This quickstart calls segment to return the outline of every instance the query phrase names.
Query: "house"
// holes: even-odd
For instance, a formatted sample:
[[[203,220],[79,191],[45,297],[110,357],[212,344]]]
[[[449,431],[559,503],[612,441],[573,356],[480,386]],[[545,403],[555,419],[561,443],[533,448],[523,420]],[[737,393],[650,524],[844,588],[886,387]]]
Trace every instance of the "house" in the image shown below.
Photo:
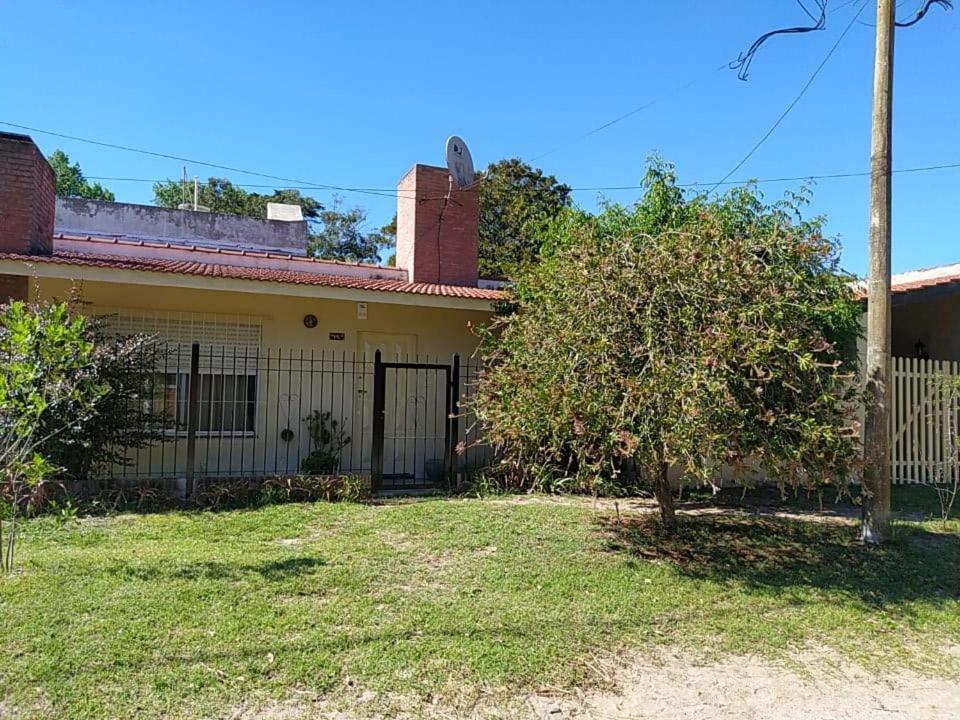
[[[893,303],[892,354],[897,357],[915,357],[943,361],[960,361],[960,264],[952,264],[918,271],[912,271],[894,275],[892,279]]]
[[[899,483],[960,481],[960,398],[956,383],[960,381],[960,263],[894,275],[892,281],[892,380],[890,389],[891,403],[891,465],[893,481]]]
[[[445,470],[475,462],[470,456],[451,452],[456,443],[468,441],[469,426],[449,420],[475,369],[476,327],[488,322],[503,293],[495,284],[478,279],[478,198],[475,188],[459,189],[444,168],[415,164],[397,185],[397,267],[323,261],[306,255],[307,225],[287,205],[271,209],[271,219],[259,221],[207,213],[95,201],[55,199],[54,173],[30,137],[0,132],[0,303],[10,298],[41,300],[80,298],[87,314],[102,316],[117,334],[148,333],[156,338],[160,352],[146,371],[155,379],[153,397],[143,399],[145,410],[161,411],[169,418],[164,442],[132,453],[130,466],[108,469],[116,479],[176,477],[192,475],[228,477],[295,473],[317,444],[310,431],[331,433],[341,472],[375,473],[383,483],[418,484],[435,480]]]
[[[471,419],[459,412],[460,401],[469,395],[477,370],[475,328],[489,322],[503,291],[477,277],[479,207],[475,189],[456,187],[446,169],[416,164],[397,184],[397,267],[330,262],[306,255],[307,228],[294,207],[274,207],[263,221],[200,212],[55,197],[52,169],[29,137],[0,132],[0,298],[43,300],[79,297],[87,313],[102,317],[117,335],[145,333],[157,338],[158,353],[146,370],[154,387],[143,408],[169,417],[163,442],[132,452],[129,466],[107,468],[111,480],[260,476],[298,472],[318,444],[311,432],[327,437],[320,444],[336,456],[339,471],[375,476],[381,487],[432,484],[443,474],[468,470],[489,458]],[[960,408],[945,392],[941,379],[960,375],[960,264],[895,275],[893,281],[892,470],[898,483],[960,476],[956,439]]]

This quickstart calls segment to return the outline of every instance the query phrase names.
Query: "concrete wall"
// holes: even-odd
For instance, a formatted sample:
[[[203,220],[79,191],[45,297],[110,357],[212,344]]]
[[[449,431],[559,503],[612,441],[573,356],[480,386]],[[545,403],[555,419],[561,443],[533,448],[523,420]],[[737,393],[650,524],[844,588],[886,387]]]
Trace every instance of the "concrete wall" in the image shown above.
[[[893,309],[892,350],[894,356],[914,357],[916,353],[915,345],[918,340],[924,343],[931,359],[940,360],[960,360],[960,292],[929,297],[913,302],[895,305]]]
[[[217,247],[241,247],[304,255],[306,251],[307,230],[305,221],[295,222],[259,220],[212,213],[172,209],[140,205],[71,198],[59,198],[56,202],[55,228],[58,232],[165,240],[185,244],[199,244]]]

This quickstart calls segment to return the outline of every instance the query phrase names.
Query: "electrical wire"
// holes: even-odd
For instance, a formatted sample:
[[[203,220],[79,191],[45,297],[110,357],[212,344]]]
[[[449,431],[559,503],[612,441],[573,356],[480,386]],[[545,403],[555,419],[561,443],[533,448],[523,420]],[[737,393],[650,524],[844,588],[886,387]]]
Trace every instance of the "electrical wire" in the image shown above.
[[[337,192],[356,193],[390,198],[413,197],[393,188],[352,187],[306,181],[184,157],[172,154],[97,140],[0,120],[0,125],[98,146],[130,152],[278,181],[284,184],[282,189],[301,190],[325,190]],[[797,96],[787,107],[767,132],[751,149],[738,164],[719,181],[714,183],[707,194],[714,192],[720,186],[753,183],[769,183],[869,176],[870,172],[839,173],[754,180],[731,181],[730,177],[746,163],[774,133],[807,92],[865,9],[869,0],[863,0],[860,8]],[[669,93],[635,108],[531,159],[533,162],[619,123],[703,81],[704,77],[698,77]],[[742,75],[748,68],[756,49],[769,37],[786,32],[798,32],[802,30],[794,28],[768,33],[756,41],[749,51],[734,63],[715,68],[740,67]],[[919,22],[934,4],[948,8],[952,7],[951,0],[925,0],[924,4],[911,21],[897,25],[907,27]],[[800,4],[806,14],[816,23],[815,27],[804,30],[821,29],[825,24],[826,0],[816,0],[816,4],[821,13],[819,17],[810,12],[801,1]],[[644,189],[641,185],[570,188],[572,192],[632,190]],[[147,182],[154,183],[171,181],[123,177],[87,176],[92,180],[112,182]],[[956,168],[960,163],[898,170],[894,173],[911,173]],[[276,184],[233,183],[236,187],[278,189]],[[859,0],[848,0],[835,10],[846,8]],[[683,184],[679,187],[703,187],[709,183]],[[470,189],[475,189],[488,177],[484,174]],[[444,197],[422,199],[443,199]]]
[[[799,5],[814,24],[809,26],[798,26],[779,29],[767,32],[762,35],[744,52],[739,55],[737,59],[729,64],[729,68],[738,71],[738,78],[744,82],[748,79],[750,67],[757,53],[765,43],[776,36],[792,34],[802,34],[824,30],[827,23],[827,10],[828,0],[815,0],[819,12],[818,16],[811,13],[802,0],[796,0]]]
[[[307,189],[335,191],[387,196],[391,197],[395,196],[395,189],[374,189],[347,187],[282,177],[261,172],[193,159],[166,153],[149,150],[91,139],[0,120],[0,125],[103,147],[130,152],[232,172],[274,180],[284,183],[291,183],[299,185]]]
[[[530,162],[535,162],[562,149],[601,132],[606,129],[671,98],[704,81],[705,75],[693,79],[681,86],[663,95],[634,108],[604,123],[566,141],[545,152],[530,158]],[[724,70],[728,67],[726,63],[714,69],[716,71]]]
[[[755,179],[728,180],[712,183],[695,183],[677,184],[682,188],[694,188],[712,186],[710,193],[718,186],[740,186],[750,184],[765,184],[789,182],[801,182],[821,180],[843,179],[863,177],[871,177],[871,171],[833,173],[817,175],[802,175],[772,178]],[[952,169],[960,169],[960,163],[934,165],[905,168],[893,170],[891,174],[904,174],[937,171]],[[644,185],[622,185],[620,186],[604,186],[577,188],[571,188],[574,192],[591,191],[619,191],[644,189]]]
[[[858,11],[854,15],[835,43],[793,100],[780,115],[771,127],[740,161],[708,192],[712,193],[718,187],[722,185],[734,175],[765,143],[770,138],[805,95],[856,23],[866,7],[868,0],[863,0]]]
[[[938,5],[946,9],[953,9],[952,0],[925,0],[923,6],[918,10],[913,18],[908,21],[902,22],[895,22],[896,27],[904,28],[913,26],[921,21],[929,11],[933,5]]]
[[[688,188],[729,185],[762,184],[855,178],[871,176],[870,170],[832,173],[799,175],[770,178],[731,180],[726,180],[719,182],[704,182],[680,184],[679,187]],[[960,162],[954,163],[911,167],[892,170],[893,174],[906,174],[956,169],[960,169]],[[645,185],[635,184],[633,185],[620,185],[577,187],[570,187],[571,192],[643,190]],[[142,178],[99,176],[84,176],[89,180],[108,182],[129,182],[148,183],[165,182],[165,180]],[[278,189],[274,184],[256,184],[234,183],[236,187],[256,189]],[[283,188],[305,190],[314,189],[310,186],[296,186]],[[440,199],[447,196],[439,196],[431,199]]]

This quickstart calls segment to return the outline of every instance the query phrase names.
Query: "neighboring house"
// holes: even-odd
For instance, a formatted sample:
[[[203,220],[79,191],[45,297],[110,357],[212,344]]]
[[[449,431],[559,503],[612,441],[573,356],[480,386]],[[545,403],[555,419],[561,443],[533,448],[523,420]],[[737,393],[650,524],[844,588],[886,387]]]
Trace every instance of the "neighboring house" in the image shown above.
[[[928,269],[897,274],[892,277],[893,302],[892,355],[902,357],[917,357],[945,361],[960,361],[960,263]]]
[[[398,183],[397,268],[317,260],[306,255],[307,228],[303,220],[252,220],[207,213],[85,200],[55,200],[53,171],[29,137],[0,132],[0,303],[9,297],[36,300],[80,298],[88,314],[103,315],[118,334],[149,333],[160,342],[153,397],[143,400],[145,409],[162,410],[168,416],[167,441],[133,454],[131,467],[109,469],[117,477],[157,478],[185,475],[191,451],[197,475],[237,476],[296,473],[314,446],[307,415],[325,413],[326,445],[340,455],[339,470],[362,473],[380,470],[386,485],[434,482],[447,462],[461,469],[477,459],[451,450],[459,441],[471,446],[467,422],[451,423],[451,404],[468,392],[477,327],[488,322],[503,291],[477,278],[478,200],[475,189],[459,189],[444,169],[416,164]],[[195,405],[195,447],[189,449],[191,355],[193,342],[199,343]],[[376,382],[381,384],[381,425],[374,410]],[[374,368],[377,350],[385,361],[411,366]],[[289,205],[271,210],[272,215],[291,217]],[[461,360],[459,383],[454,383],[454,354]]]
[[[892,279],[892,328],[891,449],[892,476],[895,482],[949,482],[960,480],[960,448],[957,441],[960,428],[960,403],[951,385],[960,375],[960,263],[894,275]]]

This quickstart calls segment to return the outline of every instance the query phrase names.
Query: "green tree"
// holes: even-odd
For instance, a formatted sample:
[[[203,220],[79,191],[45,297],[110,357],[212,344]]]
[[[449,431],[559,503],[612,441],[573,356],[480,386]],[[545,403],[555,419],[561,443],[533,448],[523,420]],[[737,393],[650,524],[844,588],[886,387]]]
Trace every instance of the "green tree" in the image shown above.
[[[538,258],[545,229],[551,221],[572,204],[571,188],[519,159],[513,158],[490,164],[485,171],[478,173],[478,190],[480,195],[479,266],[481,276],[495,278],[513,276],[522,265]]]
[[[396,238],[396,220],[380,229],[370,232],[364,231],[363,227],[366,222],[366,211],[359,207],[355,207],[349,210],[342,210],[342,199],[335,196],[333,207],[320,211],[318,228],[309,237],[308,252],[316,257],[354,262],[379,262],[381,251],[395,246]]]
[[[247,191],[226,179],[212,177],[198,187],[198,200],[200,205],[209,208],[211,212],[267,220],[267,203],[281,203],[301,206],[304,218],[310,223],[315,222],[323,208],[322,204],[313,197],[302,195],[298,190],[282,189],[266,194]],[[154,184],[154,203],[160,207],[175,208],[182,203],[192,203],[194,195],[192,184],[185,185],[182,181],[169,180]]]
[[[82,198],[114,202],[115,198],[113,193],[98,183],[91,184],[85,177],[78,162],[71,164],[69,158],[65,152],[58,149],[52,153],[48,160],[55,173],[56,181],[56,196],[67,198]]]
[[[95,411],[95,405],[109,390],[98,381],[94,371],[93,344],[86,338],[87,326],[84,317],[71,315],[66,304],[32,306],[16,301],[0,309],[0,479],[3,483],[3,513],[8,521],[8,529],[4,544],[0,517],[0,563],[7,572],[13,571],[18,517],[31,503],[38,489],[57,469],[46,456],[49,445],[61,435],[72,431],[89,421]],[[45,416],[53,420],[44,423]]]
[[[571,210],[551,226],[540,262],[530,266],[517,281],[516,312],[501,317],[485,337],[489,369],[478,387],[476,409],[493,442],[503,447],[507,466],[517,468],[523,481],[590,490],[621,483],[624,469],[633,465],[655,492],[667,532],[675,523],[668,469],[689,481],[711,482],[721,466],[741,467],[753,461],[780,483],[796,485],[844,484],[855,459],[858,440],[853,416],[859,310],[849,278],[838,270],[836,245],[822,236],[820,220],[804,221],[797,211],[804,197],[795,195],[769,207],[747,187],[713,200],[683,195],[669,166],[653,165],[644,197],[634,207],[607,205],[597,217]]]
[[[380,228],[379,233],[383,238],[385,242],[391,246],[394,246],[396,242],[397,230],[397,216],[395,213],[390,222]]]

